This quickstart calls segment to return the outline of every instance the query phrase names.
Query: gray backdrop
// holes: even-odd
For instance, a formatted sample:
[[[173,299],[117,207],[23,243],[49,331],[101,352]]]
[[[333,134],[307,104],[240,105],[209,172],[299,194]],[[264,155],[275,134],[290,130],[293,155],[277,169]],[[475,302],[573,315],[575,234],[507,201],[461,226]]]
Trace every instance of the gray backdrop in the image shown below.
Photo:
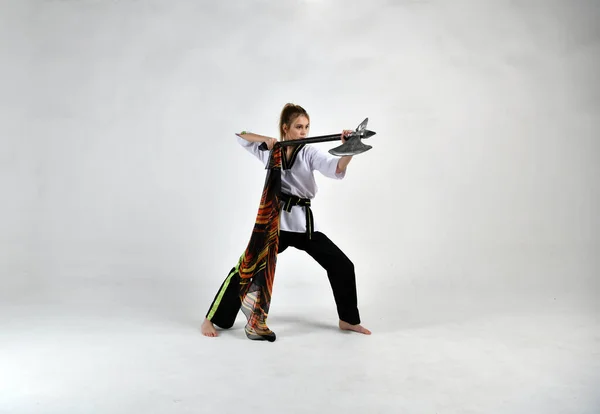
[[[311,135],[335,133],[370,118],[373,150],[354,158],[342,183],[318,177],[320,190],[313,207],[318,221],[357,264],[360,282],[372,297],[390,299],[409,284],[470,292],[474,289],[570,293],[580,300],[597,299],[598,253],[599,147],[599,9],[596,2],[422,1],[371,2],[299,1],[295,2],[103,1],[24,1],[2,3],[2,153],[1,275],[2,291],[46,289],[70,279],[126,280],[141,278],[161,283],[219,283],[246,245],[266,171],[236,143],[234,133],[244,129],[276,137],[279,111],[287,101],[303,105],[311,115]],[[299,254],[297,271],[280,276],[293,284],[310,260]],[[325,150],[338,144],[314,144]]]

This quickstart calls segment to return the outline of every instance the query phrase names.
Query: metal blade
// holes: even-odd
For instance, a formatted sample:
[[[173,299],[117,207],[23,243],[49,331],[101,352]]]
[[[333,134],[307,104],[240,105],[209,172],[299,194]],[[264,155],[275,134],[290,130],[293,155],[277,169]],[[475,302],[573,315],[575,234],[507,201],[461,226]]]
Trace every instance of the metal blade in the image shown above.
[[[360,132],[359,133],[365,130],[366,130],[367,125],[368,121],[368,117],[362,122],[360,123],[356,129],[356,132]]]
[[[370,150],[372,146],[362,143],[360,139],[353,138],[348,140],[343,144],[339,146],[329,150],[329,153],[336,156],[357,155]]]
[[[376,132],[369,130],[365,130],[360,136],[361,139],[365,139],[370,137],[376,134]]]

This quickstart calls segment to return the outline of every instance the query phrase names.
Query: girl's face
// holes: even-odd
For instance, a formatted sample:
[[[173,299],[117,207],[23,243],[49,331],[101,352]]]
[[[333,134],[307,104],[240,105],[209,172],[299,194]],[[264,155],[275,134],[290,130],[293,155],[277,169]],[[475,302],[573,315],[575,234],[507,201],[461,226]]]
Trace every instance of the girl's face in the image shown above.
[[[285,136],[287,140],[293,140],[305,138],[308,134],[309,128],[309,121],[307,117],[302,114],[294,119],[290,125],[285,125],[284,128],[286,135]]]

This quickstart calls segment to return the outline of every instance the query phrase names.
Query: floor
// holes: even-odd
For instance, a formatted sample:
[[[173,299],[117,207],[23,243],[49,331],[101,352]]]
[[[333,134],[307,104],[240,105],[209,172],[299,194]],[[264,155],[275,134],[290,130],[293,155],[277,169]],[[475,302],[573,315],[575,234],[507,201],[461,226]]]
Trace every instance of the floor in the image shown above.
[[[269,324],[279,337],[275,343],[249,341],[244,335],[242,314],[231,330],[219,332],[219,338],[203,338],[199,330],[204,308],[194,297],[210,298],[209,286],[166,288],[142,284],[136,286],[88,281],[67,285],[42,294],[5,298],[0,308],[0,413],[20,414],[121,413],[322,413],[545,413],[600,413],[600,322],[596,311],[574,303],[559,303],[553,298],[530,300],[489,300],[478,295],[443,300],[420,291],[392,310],[376,303],[363,303],[362,323],[374,332],[369,336],[339,331],[332,304],[317,298],[309,307],[297,302],[284,303],[285,289],[280,288],[280,301],[273,304]],[[304,286],[300,296],[310,295],[314,286]]]

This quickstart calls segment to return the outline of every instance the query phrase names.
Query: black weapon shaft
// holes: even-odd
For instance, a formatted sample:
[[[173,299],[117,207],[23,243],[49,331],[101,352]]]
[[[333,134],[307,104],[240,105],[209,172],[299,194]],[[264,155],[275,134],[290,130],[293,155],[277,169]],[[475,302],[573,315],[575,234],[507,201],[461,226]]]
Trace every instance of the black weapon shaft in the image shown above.
[[[324,135],[307,138],[292,140],[282,141],[278,143],[283,147],[298,145],[305,143],[315,143],[341,140],[342,134],[338,133],[339,134],[334,134]],[[367,138],[375,134],[375,132],[369,130],[365,130],[362,138]],[[259,148],[262,150],[268,149],[266,143],[262,143]]]

